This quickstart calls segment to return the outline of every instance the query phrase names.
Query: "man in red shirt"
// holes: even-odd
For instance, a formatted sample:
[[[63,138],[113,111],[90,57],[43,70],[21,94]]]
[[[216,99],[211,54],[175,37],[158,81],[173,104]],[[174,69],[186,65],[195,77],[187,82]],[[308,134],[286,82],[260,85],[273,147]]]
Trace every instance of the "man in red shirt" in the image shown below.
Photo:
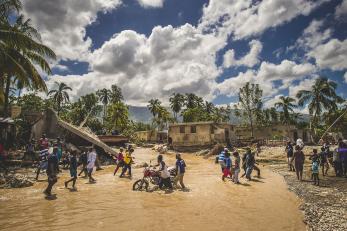
[[[49,143],[48,139],[47,139],[45,134],[42,134],[42,138],[39,140],[40,146],[41,151],[43,149],[48,149],[49,147]]]

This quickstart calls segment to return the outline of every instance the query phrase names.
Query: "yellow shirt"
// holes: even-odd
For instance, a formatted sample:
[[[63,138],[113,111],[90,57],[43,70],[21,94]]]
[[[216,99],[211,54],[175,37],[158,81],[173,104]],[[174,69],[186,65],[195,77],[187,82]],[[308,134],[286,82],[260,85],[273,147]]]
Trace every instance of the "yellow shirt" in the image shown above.
[[[124,158],[124,162],[127,164],[129,164],[133,161],[132,160],[131,154],[127,153],[126,153]]]

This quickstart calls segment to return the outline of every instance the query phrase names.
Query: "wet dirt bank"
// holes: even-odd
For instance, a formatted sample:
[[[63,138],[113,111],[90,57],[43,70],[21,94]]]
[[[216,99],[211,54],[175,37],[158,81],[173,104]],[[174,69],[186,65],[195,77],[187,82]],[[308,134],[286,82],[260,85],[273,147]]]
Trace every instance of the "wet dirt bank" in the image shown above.
[[[282,176],[262,168],[262,178],[248,183],[245,179],[241,179],[242,185],[235,185],[230,181],[222,182],[220,178],[220,168],[211,161],[187,154],[182,155],[188,166],[184,181],[190,190],[186,192],[178,190],[168,194],[162,191],[146,192],[133,192],[131,188],[134,181],[142,176],[142,169],[134,169],[133,180],[114,177],[112,173],[114,167],[108,167],[104,170],[96,172],[97,184],[88,184],[86,179],[79,178],[77,183],[78,191],[73,193],[64,188],[63,182],[68,176],[67,172],[63,173],[53,191],[58,197],[54,200],[45,200],[42,192],[47,182],[36,183],[33,187],[17,189],[6,189],[0,190],[0,230],[7,230],[81,230],[219,230],[223,229],[236,230],[306,230],[302,214],[298,208],[300,202],[294,194],[288,191]],[[149,149],[136,149],[135,153],[136,161],[140,163],[155,158],[157,154]],[[165,154],[164,159],[169,166],[174,164],[174,156]]]

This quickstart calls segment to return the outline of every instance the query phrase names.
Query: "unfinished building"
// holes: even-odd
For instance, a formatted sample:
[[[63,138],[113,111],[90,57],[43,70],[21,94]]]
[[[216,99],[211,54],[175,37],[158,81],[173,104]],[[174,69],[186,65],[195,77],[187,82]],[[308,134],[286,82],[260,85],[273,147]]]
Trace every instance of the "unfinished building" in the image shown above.
[[[201,122],[183,123],[179,123],[169,124],[168,139],[168,143],[176,150],[191,150],[210,147],[215,143],[230,144],[235,142],[237,138],[235,134],[235,126],[231,124],[227,123],[216,123],[211,121],[209,122]]]

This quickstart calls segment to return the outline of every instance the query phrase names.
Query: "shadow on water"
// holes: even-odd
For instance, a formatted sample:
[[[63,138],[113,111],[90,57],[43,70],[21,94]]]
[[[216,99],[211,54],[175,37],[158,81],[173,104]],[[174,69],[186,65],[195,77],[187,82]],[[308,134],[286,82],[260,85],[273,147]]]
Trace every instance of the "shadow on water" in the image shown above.
[[[57,198],[56,194],[51,194],[53,195],[45,196],[46,201],[47,200],[56,200]]]

